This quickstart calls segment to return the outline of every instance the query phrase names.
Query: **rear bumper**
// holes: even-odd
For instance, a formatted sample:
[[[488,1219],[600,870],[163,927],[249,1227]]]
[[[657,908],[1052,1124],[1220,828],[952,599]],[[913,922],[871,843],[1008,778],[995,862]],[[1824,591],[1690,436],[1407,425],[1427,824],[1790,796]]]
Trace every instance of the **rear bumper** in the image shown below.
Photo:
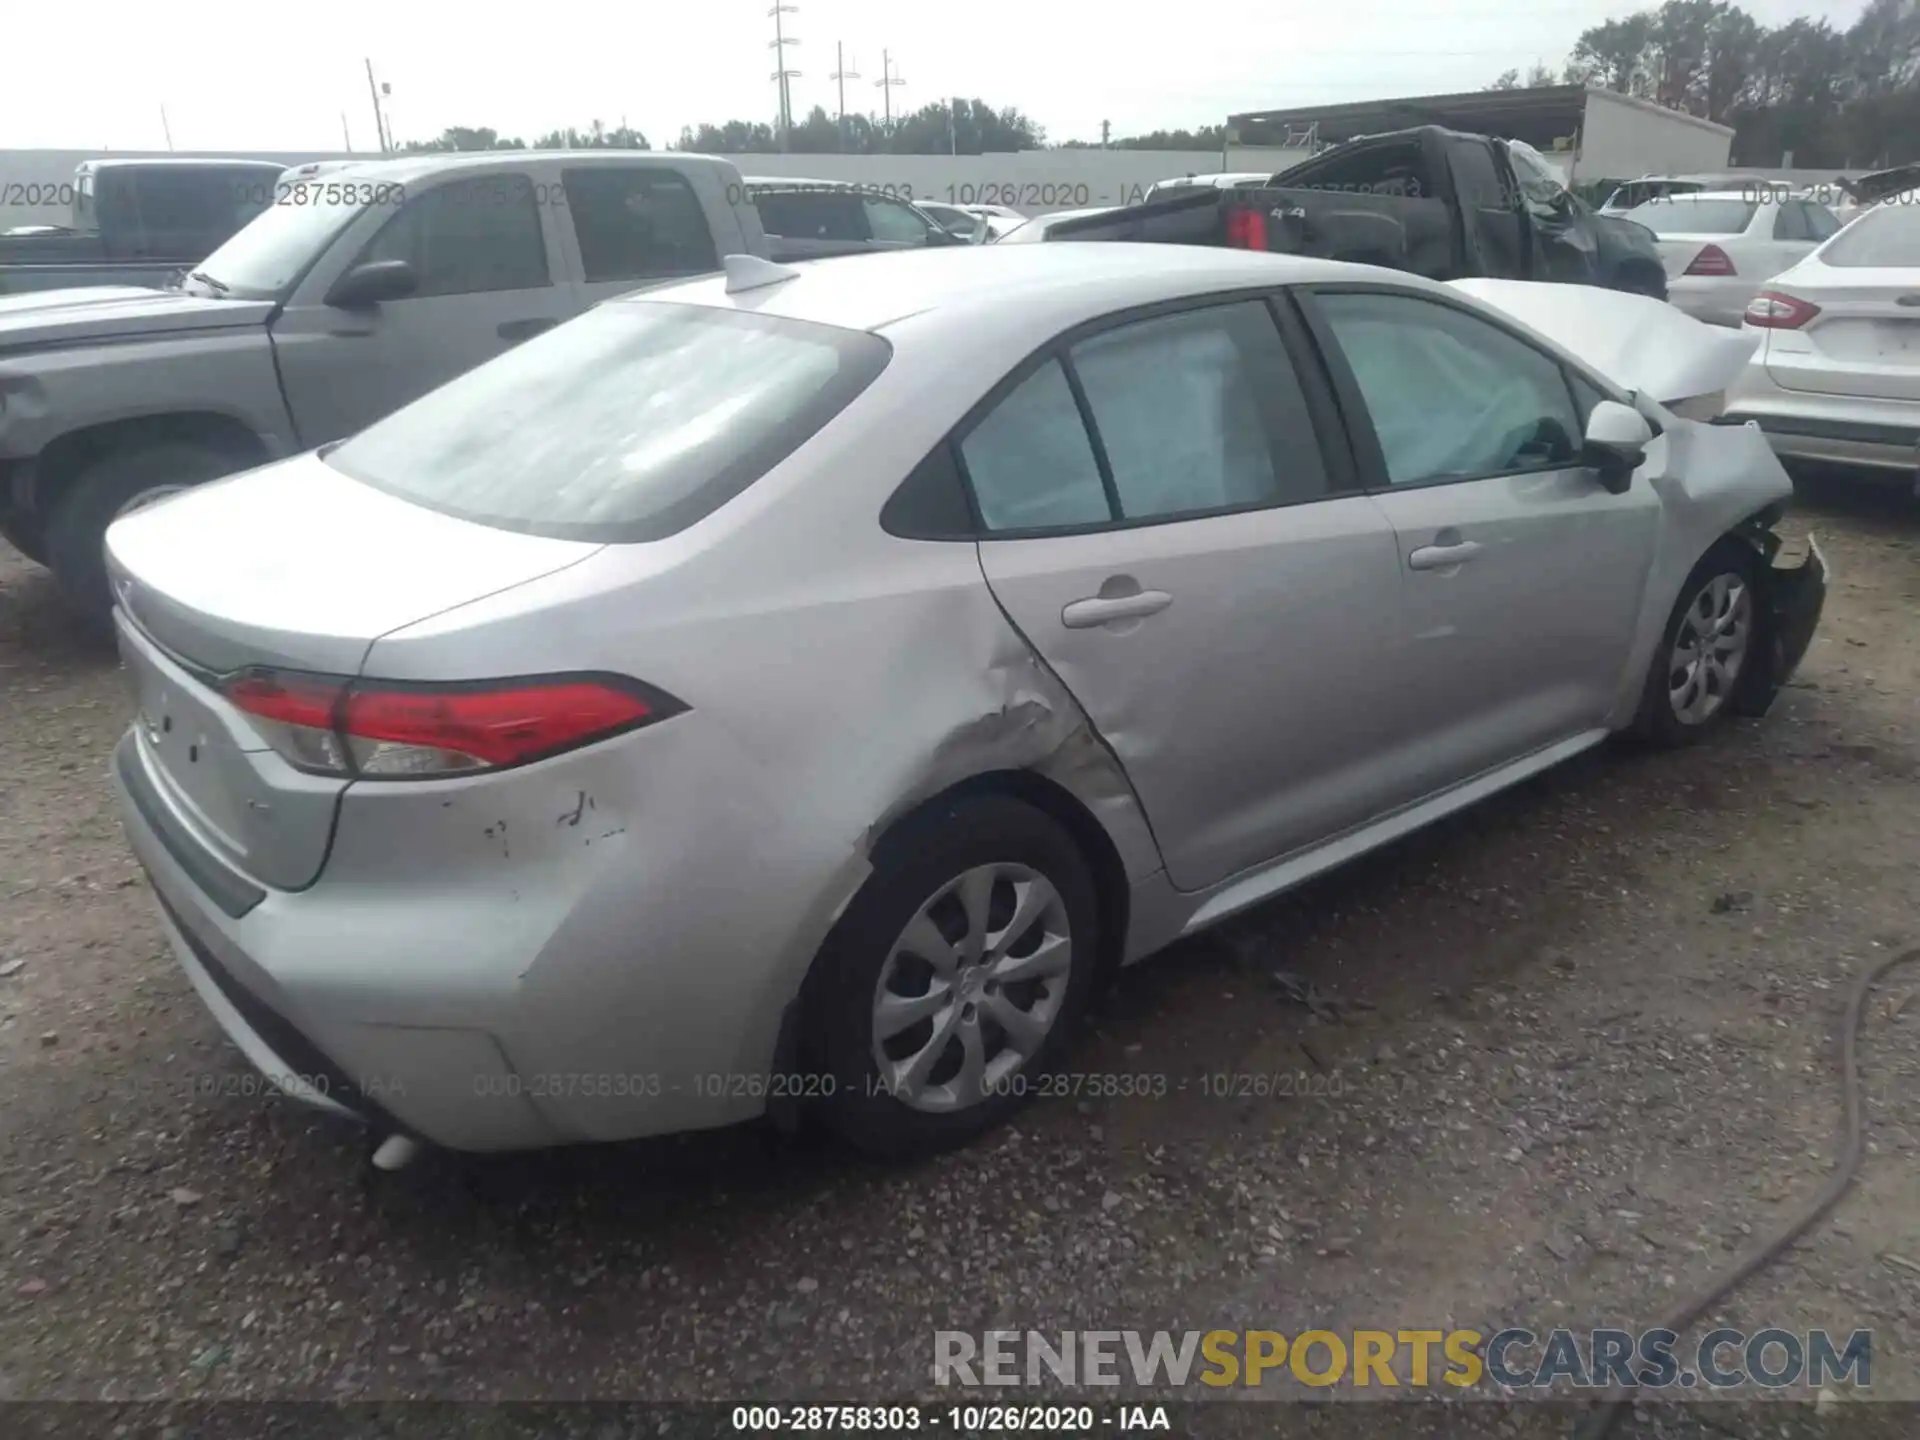
[[[1734,424],[1752,421],[1762,429],[1776,453],[1783,458],[1863,467],[1911,474],[1920,468],[1920,427],[1821,419],[1816,417],[1762,413],[1744,405],[1724,413],[1715,423]]]
[[[1679,276],[1668,279],[1668,301],[1677,308],[1703,322],[1737,328],[1742,324],[1745,308],[1757,291],[1754,282],[1737,277],[1695,277]]]
[[[1775,453],[1785,459],[1863,467],[1912,477],[1920,467],[1920,404],[1884,398],[1785,389],[1774,380],[1765,363],[1771,337],[1762,331],[1761,348],[1731,392],[1719,424],[1755,423],[1765,433]]]

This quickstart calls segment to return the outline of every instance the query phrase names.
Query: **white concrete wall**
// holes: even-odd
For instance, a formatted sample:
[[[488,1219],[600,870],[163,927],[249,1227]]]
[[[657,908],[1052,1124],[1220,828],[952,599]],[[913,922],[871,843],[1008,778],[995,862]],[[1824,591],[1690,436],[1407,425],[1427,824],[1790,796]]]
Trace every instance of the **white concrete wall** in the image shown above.
[[[1604,91],[1589,92],[1575,172],[1576,183],[1597,179],[1625,179],[1647,174],[1668,174],[1727,169],[1733,135],[1730,128]]]
[[[1025,213],[1136,202],[1153,182],[1182,175],[1242,171],[1277,171],[1307,157],[1304,151],[1232,149],[1223,160],[1219,152],[1159,152],[1064,149],[976,156],[741,155],[732,157],[744,175],[800,176],[898,188],[897,192],[927,199],[1006,204]],[[61,193],[81,161],[96,158],[150,158],[154,152],[125,152],[0,150],[0,230],[18,225],[63,223],[70,210]],[[290,164],[321,158],[344,158],[340,152],[296,153],[230,152],[224,158],[268,159]]]

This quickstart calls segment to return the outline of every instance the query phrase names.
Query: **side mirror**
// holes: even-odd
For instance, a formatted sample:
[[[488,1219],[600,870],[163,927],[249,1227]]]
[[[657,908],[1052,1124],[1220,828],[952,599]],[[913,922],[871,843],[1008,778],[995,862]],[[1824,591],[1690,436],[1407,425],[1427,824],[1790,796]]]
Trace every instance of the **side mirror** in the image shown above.
[[[1583,458],[1586,464],[1595,469],[1602,484],[1610,493],[1623,494],[1630,486],[1632,474],[1644,460],[1646,448],[1654,437],[1652,427],[1644,416],[1633,407],[1604,399],[1593,408],[1585,432]]]
[[[408,262],[400,260],[373,261],[354,267],[336,281],[326,297],[325,304],[344,309],[368,308],[384,301],[403,299],[414,294],[418,287],[418,277]]]

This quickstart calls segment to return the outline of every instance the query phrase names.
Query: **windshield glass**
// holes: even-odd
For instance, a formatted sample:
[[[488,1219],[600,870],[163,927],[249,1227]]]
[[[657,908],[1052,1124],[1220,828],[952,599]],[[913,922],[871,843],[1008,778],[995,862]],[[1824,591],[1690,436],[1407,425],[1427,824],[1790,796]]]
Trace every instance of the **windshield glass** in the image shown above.
[[[273,182],[261,181],[272,200],[260,214],[218,248],[195,270],[219,283],[215,288],[241,299],[274,299],[283,297],[315,257],[348,224],[366,208],[366,194],[372,186],[338,186],[339,195],[327,196],[325,185],[303,185],[276,194]]]
[[[1757,203],[1734,199],[1698,199],[1687,195],[1653,200],[1628,212],[1626,217],[1649,228],[1660,236],[1706,234],[1729,235],[1743,233],[1753,219]]]
[[[1838,234],[1819,253],[1820,262],[1832,266],[1852,268],[1882,267],[1901,268],[1920,267],[1920,191],[1909,191],[1862,214]]]
[[[462,376],[328,452],[326,461],[353,478],[425,507],[494,527],[554,537],[615,542],[657,539],[687,527],[751,485],[836,416],[886,367],[892,348],[875,334],[745,312],[633,300],[606,304]]]

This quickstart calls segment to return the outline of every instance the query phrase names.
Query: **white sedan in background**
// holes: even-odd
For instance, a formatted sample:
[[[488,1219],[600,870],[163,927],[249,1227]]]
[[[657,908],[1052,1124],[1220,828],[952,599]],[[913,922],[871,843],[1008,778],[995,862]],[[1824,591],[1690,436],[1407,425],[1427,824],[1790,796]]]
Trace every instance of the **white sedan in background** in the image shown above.
[[[1920,188],[1892,198],[1866,212],[1803,261],[1773,279],[1747,306],[1744,328],[1759,341],[1754,357],[1729,397],[1726,420],[1757,422],[1783,457],[1866,466],[1914,480],[1920,465]]]
[[[1748,303],[1767,280],[1800,261],[1842,227],[1828,207],[1808,199],[1750,187],[1744,190],[1709,191],[1654,199],[1627,212],[1624,217],[1653,230],[1668,279],[1668,300],[1696,318],[1720,325],[1739,326]]]

